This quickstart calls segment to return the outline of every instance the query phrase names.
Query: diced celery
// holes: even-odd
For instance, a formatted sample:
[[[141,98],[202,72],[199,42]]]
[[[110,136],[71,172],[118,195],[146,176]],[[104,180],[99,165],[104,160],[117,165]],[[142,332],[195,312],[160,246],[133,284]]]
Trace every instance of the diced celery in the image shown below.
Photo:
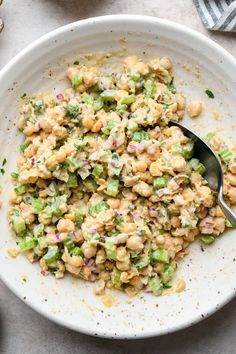
[[[20,147],[20,151],[23,153],[26,149],[28,146],[27,144],[21,144]]]
[[[74,172],[79,168],[81,167],[81,160],[79,159],[75,159],[71,157],[67,157],[65,161],[65,165],[66,165],[68,170],[73,173]]]
[[[82,100],[84,103],[93,105],[94,100],[93,97],[88,94],[84,92],[82,95]]]
[[[122,283],[120,278],[121,276],[121,271],[120,271],[115,267],[114,267],[112,272],[111,275],[111,280],[115,288],[120,288],[121,284]]]
[[[167,250],[162,248],[158,248],[152,252],[150,258],[152,262],[169,263],[169,258],[170,258]]]
[[[111,166],[112,166],[110,170],[111,170],[112,174],[111,175],[119,176],[123,167],[123,162],[120,158],[118,154],[114,152],[113,154],[112,152],[111,159],[112,161],[110,162]]]
[[[37,246],[38,242],[36,239],[30,239],[32,240],[27,240],[24,242],[19,243],[19,246],[21,251],[25,251],[33,248],[36,246]]]
[[[229,164],[228,163],[233,155],[231,151],[228,148],[224,148],[220,150],[219,153],[218,153],[221,158],[225,164]]]
[[[137,131],[136,133],[135,131],[132,137],[132,140],[138,142],[140,142],[144,140],[148,140],[149,138],[149,136],[147,132],[145,131]]]
[[[21,234],[22,232],[26,230],[26,225],[24,219],[20,216],[14,216],[12,217],[12,221],[13,227],[14,229],[17,234]]]
[[[184,147],[183,145],[183,150],[182,155],[184,158],[188,160],[188,159],[192,158],[194,151],[194,144],[192,140],[189,140],[187,144]]]
[[[34,237],[39,238],[37,237],[42,237],[44,233],[44,226],[43,224],[39,224],[35,226],[33,230],[33,233]]]
[[[121,100],[120,99],[120,104],[123,105],[128,105],[132,104],[136,100],[134,95],[126,95],[128,96],[123,96]]]
[[[100,164],[96,164],[93,169],[92,174],[96,179],[100,177],[100,176],[103,172],[103,166]]]
[[[126,104],[121,104],[123,105],[117,105],[116,110],[117,113],[121,116],[127,111],[128,107]]]
[[[75,174],[69,174],[69,178],[67,182],[67,186],[70,188],[76,188],[78,185],[77,175]]]
[[[204,235],[200,237],[200,240],[204,242],[206,245],[210,245],[211,244],[215,241],[215,237],[211,235]]]
[[[183,149],[181,145],[179,144],[175,144],[173,145],[171,150],[172,154],[178,154],[182,155],[183,153]]]
[[[138,271],[145,267],[149,265],[150,261],[149,257],[147,256],[143,256],[139,258],[135,263],[135,267],[136,267]]]
[[[205,139],[207,143],[211,143],[210,142],[214,136],[214,133],[212,132],[210,132],[206,134]]]
[[[108,202],[102,201],[101,202],[97,204],[89,209],[89,214],[92,215],[96,214],[102,211],[104,211],[108,209],[109,209],[109,207],[107,203]]]
[[[42,250],[48,247],[47,238],[45,237],[41,237],[39,238],[38,239],[38,246],[40,249],[41,250]]]
[[[232,228],[233,227],[229,220],[227,218],[225,221],[225,226],[229,228]]]
[[[169,282],[172,277],[174,273],[175,267],[174,269],[173,265],[169,264],[165,266],[163,272],[162,270],[161,275],[163,282],[164,283],[165,283]]]
[[[115,90],[106,90],[101,93],[101,97],[104,103],[105,102],[115,102],[115,97],[114,97],[117,91]]]
[[[117,252],[117,248],[114,242],[108,241],[106,241],[105,244],[105,250],[108,258],[114,260],[116,260]]]
[[[66,107],[66,112],[70,117],[75,118],[77,117],[80,112],[80,106],[73,104],[68,104]]]
[[[33,199],[32,200],[32,206],[35,214],[40,214],[42,211],[44,207],[45,203],[43,199],[39,198],[35,199],[37,198]]]
[[[55,261],[59,258],[59,255],[58,246],[49,246],[48,249],[47,253],[43,256],[43,258],[47,264],[51,263]]]
[[[193,158],[189,161],[189,163],[192,169],[202,175],[203,174],[205,173],[205,168],[203,164],[199,162],[201,161],[197,160],[199,159]]]
[[[145,93],[146,97],[154,99],[156,94],[156,86],[155,82],[151,80],[147,80],[144,85],[145,91]]]
[[[72,83],[73,88],[75,88],[81,85],[83,81],[83,79],[82,75],[78,74],[74,76],[71,81]]]
[[[17,196],[19,196],[25,193],[26,193],[27,189],[27,185],[20,185],[16,187],[15,186],[14,190]]]
[[[167,183],[167,181],[166,177],[162,176],[158,177],[153,180],[153,187],[155,190],[160,189],[166,187]]]
[[[83,253],[80,247],[77,246],[75,247],[71,250],[71,255],[74,256],[83,256]]]
[[[107,191],[106,193],[111,196],[115,197],[119,192],[119,180],[114,178],[109,178],[107,182]]]
[[[139,71],[137,69],[133,68],[130,70],[130,77],[132,81],[137,82],[139,81],[141,76],[140,75]]]
[[[101,129],[104,134],[106,135],[110,135],[110,131],[115,127],[115,122],[111,120],[110,120],[105,127]]]
[[[75,246],[73,241],[69,238],[64,241],[64,245],[68,250],[70,253],[72,250]]]
[[[89,193],[90,192],[95,192],[97,190],[98,186],[96,182],[93,178],[89,177],[83,180],[83,184]]]
[[[162,290],[161,283],[158,277],[150,277],[148,280],[148,286],[153,293],[155,296],[156,294],[156,296],[161,294]]]
[[[97,111],[101,109],[102,109],[102,108],[104,104],[104,103],[101,97],[100,96],[96,98],[93,103],[93,108],[94,106],[95,111]]]

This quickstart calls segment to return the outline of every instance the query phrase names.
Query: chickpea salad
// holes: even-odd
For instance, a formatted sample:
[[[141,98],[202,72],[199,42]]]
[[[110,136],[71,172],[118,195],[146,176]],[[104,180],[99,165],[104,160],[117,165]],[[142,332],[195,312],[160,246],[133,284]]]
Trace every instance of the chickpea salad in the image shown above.
[[[171,287],[170,282],[180,260],[188,253],[188,246],[198,235],[205,244],[211,244],[230,225],[217,203],[217,199],[204,178],[205,167],[194,156],[194,143],[183,134],[182,130],[175,126],[168,127],[169,121],[179,121],[185,114],[185,97],[175,90],[171,61],[167,57],[156,58],[146,63],[134,55],[125,59],[119,72],[102,73],[102,68],[86,66],[77,61],[66,70],[71,87],[58,94],[47,93],[32,97],[23,94],[18,127],[25,137],[17,162],[18,171],[11,174],[16,184],[10,198],[12,205],[9,212],[9,222],[16,235],[18,248],[9,251],[13,256],[22,251],[30,262],[39,262],[43,276],[52,273],[57,278],[63,278],[66,272],[90,282],[96,282],[95,294],[102,295],[106,288],[116,288],[132,296],[144,289],[158,296],[166,289]],[[232,152],[213,134],[208,134],[207,140],[219,154],[225,164],[225,193],[231,205],[236,202],[236,160]],[[188,106],[189,116],[196,117],[201,112],[200,102],[193,102]]]

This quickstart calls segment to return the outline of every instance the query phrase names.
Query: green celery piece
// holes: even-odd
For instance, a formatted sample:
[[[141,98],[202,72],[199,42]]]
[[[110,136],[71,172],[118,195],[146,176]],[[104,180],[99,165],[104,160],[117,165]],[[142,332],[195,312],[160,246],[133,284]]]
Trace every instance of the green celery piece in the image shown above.
[[[75,88],[81,85],[83,81],[83,79],[82,75],[78,74],[74,76],[71,81],[72,83],[72,87]]]
[[[171,150],[172,154],[178,154],[182,155],[183,153],[183,149],[181,145],[179,144],[175,144],[173,145]]]
[[[212,132],[210,132],[206,134],[205,139],[208,144],[209,144],[213,137],[214,137],[214,133]]]
[[[167,250],[162,248],[158,248],[152,252],[150,258],[152,262],[169,263],[169,258],[170,258]]]
[[[138,259],[135,263],[135,266],[139,272],[142,268],[143,268],[149,265],[150,264],[150,260],[148,256],[143,256],[139,258]]]
[[[167,183],[167,181],[166,177],[162,176],[160,177],[158,177],[153,180],[153,187],[155,190],[160,189],[166,187]]]
[[[32,200],[32,206],[35,214],[40,214],[44,208],[45,203],[43,199],[39,198],[35,199],[37,198],[33,199]]]
[[[145,93],[146,97],[154,99],[156,94],[156,86],[155,82],[151,80],[147,80],[144,85],[145,91]]]
[[[89,177],[87,177],[87,178],[83,180],[83,184],[89,193],[90,192],[95,192],[97,190],[98,186],[96,182],[93,178]]]
[[[64,245],[68,250],[70,253],[74,248],[75,246],[73,241],[69,238],[64,241]]]
[[[190,160],[188,159],[192,158],[194,151],[194,142],[192,140],[188,140],[190,141],[184,146],[183,145],[183,150],[182,155],[185,159]]]
[[[233,155],[231,151],[228,148],[224,148],[220,150],[219,153],[218,153],[221,158],[225,164],[229,164],[228,163]]]
[[[75,118],[79,115],[80,111],[80,106],[73,104],[68,104],[66,107],[66,112],[70,117]]]
[[[77,169],[81,167],[81,163],[80,159],[75,159],[71,157],[67,157],[65,161],[65,165],[67,166],[68,171],[72,173],[76,171]]]
[[[82,95],[82,100],[84,103],[93,105],[94,100],[93,97],[88,94],[84,92]]]
[[[100,176],[103,172],[103,166],[100,164],[96,164],[93,169],[92,174],[96,179],[100,177]]]
[[[122,283],[120,278],[121,274],[121,270],[120,272],[116,267],[114,267],[112,272],[111,275],[112,284],[115,286],[113,287],[120,288],[121,284]]]
[[[20,216],[13,216],[12,219],[13,228],[17,234],[20,234],[26,230],[26,225],[24,219]]]
[[[84,205],[82,205],[76,209],[75,208],[75,213],[76,217],[79,216],[86,216],[88,213],[88,207],[85,203]]]
[[[134,95],[125,95],[127,96],[123,96],[120,101],[120,104],[123,105],[128,105],[132,104],[136,100]]]
[[[145,131],[137,131],[136,133],[135,131],[132,137],[132,140],[136,142],[140,142],[144,140],[148,140],[149,138],[149,136],[147,132]]]
[[[116,260],[117,252],[117,248],[114,242],[108,241],[108,239],[105,243],[105,250],[108,258],[114,260]]]
[[[117,105],[116,110],[117,113],[121,116],[127,111],[128,107],[126,104],[121,104],[123,105]]]
[[[107,192],[106,192],[109,196],[116,197],[119,192],[119,180],[114,178],[109,178],[107,182]]]
[[[115,127],[115,122],[112,120],[110,120],[105,127],[101,129],[104,134],[106,135],[110,135],[110,131]]]
[[[140,78],[141,78],[140,74],[138,70],[134,68],[133,67],[130,71],[130,76],[131,80],[135,82],[139,82]]]
[[[36,246],[37,246],[38,242],[36,239],[30,239],[32,240],[27,240],[24,242],[19,243],[19,246],[21,251],[25,251],[33,248]]]
[[[169,264],[165,266],[163,271],[161,273],[161,277],[164,284],[169,282],[172,277],[174,273],[175,269],[173,266],[174,265]]]
[[[49,264],[55,261],[59,258],[59,255],[58,246],[49,246],[48,249],[47,253],[43,256],[43,258],[47,264]]]
[[[39,224],[35,226],[33,230],[33,233],[34,237],[39,238],[37,237],[42,237],[44,233],[44,226],[43,224]]]
[[[42,237],[38,238],[38,245],[40,249],[41,250],[42,250],[48,247],[47,240],[47,238],[45,237]]]
[[[206,245],[210,245],[211,244],[215,241],[215,237],[211,235],[204,235],[200,237],[200,240],[204,242]]]
[[[27,185],[20,185],[16,187],[15,186],[14,190],[17,196],[19,196],[25,193],[26,193],[27,189]]]
[[[156,277],[150,277],[148,281],[148,286],[153,293],[155,296],[156,294],[156,296],[161,294],[162,290],[161,284],[160,280]]]
[[[229,228],[232,228],[233,227],[229,220],[227,218],[225,221],[225,226]]]
[[[111,169],[113,175],[118,176],[119,176],[123,167],[123,163],[118,154],[114,152],[113,152],[111,156],[112,162],[114,165]]]
[[[114,97],[117,91],[115,90],[109,89],[111,90],[106,90],[101,93],[101,95],[100,95],[104,103],[105,102],[115,102],[115,97]]]
[[[78,185],[77,175],[75,174],[69,174],[69,178],[67,182],[67,186],[70,188],[76,188]]]
[[[77,246],[75,247],[71,250],[71,255],[74,256],[83,256],[83,253],[80,247]]]
[[[105,211],[105,210],[109,209],[109,208],[108,204],[104,201],[101,201],[101,202],[97,204],[89,209],[89,214],[92,215],[100,213],[101,211]]]
[[[133,252],[135,251],[131,252],[130,253],[130,258],[133,259],[140,257],[139,256],[139,252]]]
[[[101,97],[100,96],[96,98],[93,103],[93,108],[94,106],[95,111],[99,111],[103,107],[104,103]]]
[[[205,166],[201,163],[200,162],[198,159],[194,158],[193,157],[190,161],[189,159],[189,163],[192,169],[202,175],[203,174],[205,173]]]
[[[176,93],[176,88],[174,84],[174,78],[173,76],[169,84],[168,85],[170,91],[174,94]]]

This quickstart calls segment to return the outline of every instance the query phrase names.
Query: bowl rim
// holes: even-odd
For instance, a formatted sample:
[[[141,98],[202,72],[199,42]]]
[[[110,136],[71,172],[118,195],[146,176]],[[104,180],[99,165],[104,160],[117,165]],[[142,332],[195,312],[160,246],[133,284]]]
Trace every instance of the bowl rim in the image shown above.
[[[59,27],[43,35],[28,45],[11,59],[0,71],[0,83],[8,73],[12,70],[19,60],[21,60],[28,54],[36,48],[54,37],[76,28],[97,24],[113,24],[122,21],[127,21],[135,23],[139,22],[145,25],[149,23],[159,25],[189,36],[201,42],[219,54],[225,60],[236,69],[236,58],[220,45],[213,40],[193,29],[181,24],[168,20],[146,15],[122,14],[115,15],[108,15],[88,18],[70,23]],[[40,314],[53,322],[70,329],[85,334],[95,336],[94,331],[79,324],[72,324],[65,320],[61,320],[30,299],[23,300],[21,292],[19,288],[5,277],[2,271],[0,269],[0,280],[24,303]],[[186,328],[203,320],[203,318],[200,314],[191,319],[187,319],[178,325],[174,325],[169,329],[160,329],[152,330],[148,332],[135,334],[129,333],[125,335],[117,333],[115,335],[111,333],[104,333],[101,329],[97,328],[96,332],[96,336],[100,337],[116,339],[130,339],[147,338],[172,333]],[[204,315],[204,319],[210,316],[215,312],[224,306],[236,296],[236,289],[227,295],[217,308],[213,305]]]

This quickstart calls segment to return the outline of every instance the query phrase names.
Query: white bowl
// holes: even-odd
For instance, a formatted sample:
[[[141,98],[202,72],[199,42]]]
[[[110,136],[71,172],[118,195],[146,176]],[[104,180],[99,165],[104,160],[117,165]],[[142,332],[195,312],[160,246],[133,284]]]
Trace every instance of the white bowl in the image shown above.
[[[12,187],[9,176],[11,171],[16,169],[16,159],[19,145],[23,139],[16,127],[19,97],[24,92],[31,93],[56,88],[66,86],[62,79],[68,62],[73,61],[82,53],[115,52],[127,46],[128,52],[148,58],[158,55],[167,55],[173,60],[176,85],[190,98],[201,98],[204,103],[204,112],[198,120],[198,127],[186,118],[186,124],[194,127],[200,134],[217,128],[221,130],[221,135],[231,142],[236,133],[232,128],[234,123],[236,64],[235,59],[222,48],[212,41],[194,31],[175,23],[150,17],[125,15],[87,19],[65,26],[54,31],[34,42],[14,58],[0,73],[0,141],[1,145],[0,162],[7,157],[6,174],[1,178],[3,207],[0,212],[1,224],[0,261],[0,275],[2,280],[16,295],[41,314],[60,324],[83,333],[107,337],[129,338],[154,336],[178,330],[191,325],[212,313],[235,296],[236,280],[236,236],[235,231],[228,232],[213,245],[202,251],[198,242],[192,245],[190,254],[181,264],[174,280],[185,279],[187,286],[185,292],[159,297],[145,293],[130,299],[123,293],[108,291],[115,303],[109,308],[105,307],[101,298],[93,294],[93,285],[70,277],[58,281],[52,276],[42,277],[38,264],[31,265],[21,254],[14,260],[7,255],[7,248],[14,247],[15,242],[9,230],[7,222],[8,196]],[[207,87],[215,93],[215,100],[210,100],[204,92]],[[218,121],[213,119],[213,109],[221,114]],[[200,66],[200,78],[196,71],[195,64]],[[184,79],[184,85],[179,85],[179,79]],[[52,77],[48,75],[51,69]],[[25,276],[27,281],[22,281]]]

